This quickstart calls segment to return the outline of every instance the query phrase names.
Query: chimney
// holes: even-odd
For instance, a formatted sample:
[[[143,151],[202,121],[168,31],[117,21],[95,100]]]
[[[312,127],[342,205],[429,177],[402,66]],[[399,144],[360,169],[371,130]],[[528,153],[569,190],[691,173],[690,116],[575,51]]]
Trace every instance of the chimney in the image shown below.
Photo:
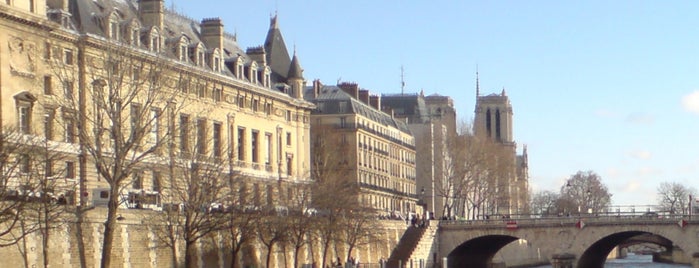
[[[344,91],[353,97],[353,98],[358,99],[359,95],[359,88],[357,83],[343,82],[337,85]]]
[[[139,6],[138,8],[139,18],[144,27],[149,27],[156,26],[161,33],[164,29],[163,23],[164,21],[164,0],[139,0]]]
[[[250,58],[250,59],[255,61],[259,64],[264,66],[267,65],[266,62],[266,52],[264,48],[265,47],[259,46],[255,47],[247,48],[246,53]]]
[[[372,95],[371,94],[369,103],[370,105],[371,106],[377,110],[381,111],[382,110],[381,103],[381,96],[379,95]]]
[[[384,107],[383,112],[391,116],[391,118],[394,118],[394,111],[392,107]]]
[[[321,90],[323,86],[319,79],[317,79],[313,81],[313,99],[317,99],[318,95],[320,94],[320,90]]]
[[[359,100],[368,105],[369,105],[369,90],[366,90],[362,89],[360,90],[359,91]]]
[[[201,38],[205,46],[209,49],[220,48],[218,49],[223,50],[223,41],[224,31],[222,21],[220,18],[206,18],[202,20],[200,25],[201,29]]]

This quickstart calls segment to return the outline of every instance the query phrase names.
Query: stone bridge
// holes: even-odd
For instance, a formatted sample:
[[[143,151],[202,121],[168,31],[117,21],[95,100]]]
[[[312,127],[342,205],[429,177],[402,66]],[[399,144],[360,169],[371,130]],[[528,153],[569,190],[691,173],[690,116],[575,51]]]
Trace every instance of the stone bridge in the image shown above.
[[[503,247],[514,241],[525,240],[527,245],[535,249],[542,257],[547,259],[554,267],[570,267],[574,268],[603,267],[608,255],[615,247],[643,241],[668,247],[671,242],[673,248],[681,250],[693,267],[699,268],[699,216],[655,217],[631,216],[607,216],[603,217],[576,217],[532,218],[468,221],[440,221],[437,239],[439,256],[447,259],[447,267],[490,267],[493,257]]]

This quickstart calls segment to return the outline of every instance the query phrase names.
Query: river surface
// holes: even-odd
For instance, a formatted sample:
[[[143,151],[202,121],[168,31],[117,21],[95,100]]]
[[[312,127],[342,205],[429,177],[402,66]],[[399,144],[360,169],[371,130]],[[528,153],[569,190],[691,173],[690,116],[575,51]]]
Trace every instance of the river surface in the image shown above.
[[[621,259],[612,259],[607,261],[604,266],[605,268],[614,267],[612,268],[622,267],[626,268],[635,267],[642,267],[665,268],[671,268],[688,267],[692,267],[689,265],[682,265],[672,264],[656,263],[652,262],[652,255],[640,255],[628,254],[627,258]],[[535,268],[548,268],[552,266],[548,265],[546,266],[539,266]]]

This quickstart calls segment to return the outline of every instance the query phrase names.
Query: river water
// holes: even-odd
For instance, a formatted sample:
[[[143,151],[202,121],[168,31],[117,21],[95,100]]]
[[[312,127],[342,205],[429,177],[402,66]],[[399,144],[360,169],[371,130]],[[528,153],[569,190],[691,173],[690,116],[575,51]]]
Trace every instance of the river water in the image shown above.
[[[621,259],[612,259],[607,261],[604,266],[606,268],[612,267],[613,268],[622,267],[626,268],[635,267],[642,267],[665,268],[671,268],[688,267],[692,267],[689,265],[665,264],[661,263],[656,263],[652,262],[652,255],[639,255],[629,254],[627,258]],[[549,268],[552,266],[549,265],[545,266],[540,266],[536,268]]]

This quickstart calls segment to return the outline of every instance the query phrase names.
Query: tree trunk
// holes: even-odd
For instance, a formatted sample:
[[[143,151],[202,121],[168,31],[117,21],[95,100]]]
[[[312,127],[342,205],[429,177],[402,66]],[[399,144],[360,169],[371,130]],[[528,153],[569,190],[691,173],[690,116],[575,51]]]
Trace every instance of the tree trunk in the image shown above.
[[[230,253],[231,255],[231,259],[230,268],[237,268],[238,257],[237,259],[237,257],[241,247],[236,242],[232,242],[232,245]]]
[[[80,265],[81,268],[87,268],[85,252],[85,247],[83,239],[82,225],[83,215],[82,206],[78,206],[76,209],[76,215],[77,219],[76,224],[76,238],[78,250]]]
[[[268,268],[270,267],[271,257],[273,253],[274,243],[272,243],[268,246],[268,250],[266,260],[266,266],[264,267]]]
[[[189,239],[185,240],[185,267],[188,268],[195,267],[195,262],[194,264],[195,258],[195,242],[189,241]]]
[[[105,227],[104,232],[103,245],[102,250],[100,268],[111,268],[111,252],[113,244],[116,221],[116,216],[119,202],[118,189],[118,185],[112,185],[108,202],[108,213],[106,222],[104,224]]]
[[[171,225],[168,227],[170,243],[171,255],[171,267],[178,267],[177,244],[177,240],[175,237],[176,233],[175,232],[175,227]]]
[[[329,241],[325,241],[323,242],[322,259],[322,267],[324,268],[326,265],[327,253],[329,246]]]
[[[293,267],[299,267],[298,264],[298,257],[300,249],[300,247],[295,246],[294,249],[294,253],[293,257],[294,259],[293,263]]]

